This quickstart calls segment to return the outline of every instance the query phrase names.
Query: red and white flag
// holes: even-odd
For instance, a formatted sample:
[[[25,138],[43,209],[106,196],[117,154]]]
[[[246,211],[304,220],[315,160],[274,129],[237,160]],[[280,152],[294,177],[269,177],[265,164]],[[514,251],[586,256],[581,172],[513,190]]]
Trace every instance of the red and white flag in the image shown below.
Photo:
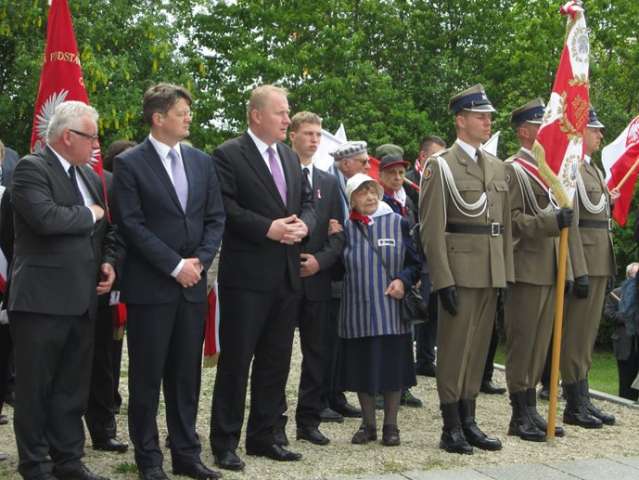
[[[208,367],[212,367],[216,365],[220,353],[219,326],[220,315],[219,302],[218,284],[216,279],[213,284],[208,296],[208,314],[206,319],[205,328],[204,357],[204,365]]]
[[[36,152],[40,151],[46,146],[46,133],[49,122],[57,105],[65,101],[75,100],[90,104],[84,82],[78,49],[71,16],[67,0],[53,0],[49,11],[47,23],[47,37],[42,70],[37,98],[35,106],[31,142],[31,151]],[[102,161],[99,148],[93,154],[92,167],[103,178]]]
[[[589,119],[589,38],[583,9],[579,1],[570,1],[561,8],[561,14],[568,16],[566,37],[550,100],[547,104],[541,126],[533,150],[539,164],[540,172],[550,187],[554,195],[564,207],[572,204],[574,195],[579,164],[584,155],[583,133]]]
[[[619,225],[624,226],[627,220],[628,213],[632,200],[634,189],[639,172],[639,168],[632,168],[639,159],[639,116],[636,116],[617,139],[602,150],[602,161],[605,171],[608,188],[612,191],[630,171],[630,175],[620,187],[620,196],[615,202],[612,215]]]

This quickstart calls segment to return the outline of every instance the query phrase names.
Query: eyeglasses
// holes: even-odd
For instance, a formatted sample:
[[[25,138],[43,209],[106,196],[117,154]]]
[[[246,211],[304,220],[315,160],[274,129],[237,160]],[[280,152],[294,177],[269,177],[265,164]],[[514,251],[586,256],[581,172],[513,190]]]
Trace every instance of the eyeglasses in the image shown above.
[[[98,134],[92,135],[73,129],[68,130],[80,136],[90,140],[92,142],[96,141],[100,138]]]

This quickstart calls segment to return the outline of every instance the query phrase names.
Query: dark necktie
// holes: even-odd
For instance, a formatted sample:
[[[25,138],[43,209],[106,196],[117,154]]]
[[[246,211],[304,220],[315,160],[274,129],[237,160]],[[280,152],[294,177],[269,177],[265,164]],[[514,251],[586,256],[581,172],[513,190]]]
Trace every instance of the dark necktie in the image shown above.
[[[312,195],[312,188],[310,176],[310,172],[308,168],[304,167],[302,171],[303,171],[304,178],[303,181],[303,185],[304,191],[306,195]]]
[[[84,205],[84,200],[80,191],[77,180],[76,167],[72,166],[68,169],[68,173],[76,199],[76,205]]]

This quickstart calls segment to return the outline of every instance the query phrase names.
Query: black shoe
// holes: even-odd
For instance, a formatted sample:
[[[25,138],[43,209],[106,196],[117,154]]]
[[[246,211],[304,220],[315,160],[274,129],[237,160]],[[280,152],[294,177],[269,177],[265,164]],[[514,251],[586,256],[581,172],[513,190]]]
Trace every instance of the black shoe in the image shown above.
[[[245,464],[235,452],[231,450],[225,450],[214,453],[215,460],[215,464],[219,467],[226,470],[239,471],[244,470]]]
[[[414,396],[409,389],[403,391],[400,400],[400,404],[410,407],[419,408],[423,407],[423,402],[419,399]]]
[[[488,437],[478,426],[475,419],[476,401],[473,399],[463,399],[459,401],[460,416],[462,428],[464,435],[469,444],[476,447],[484,450],[493,451],[501,450],[502,445],[499,439],[492,437]]]
[[[8,417],[5,415],[0,415],[0,425],[7,425],[9,422]]]
[[[210,469],[200,461],[188,464],[173,464],[172,474],[186,476],[198,480],[216,480],[221,478],[221,474]]]
[[[486,382],[482,382],[480,389],[481,392],[487,394],[503,394],[506,392],[506,388],[496,386],[492,381],[484,381]]]
[[[416,375],[424,376],[429,377],[436,377],[436,369],[435,365],[431,363],[427,363],[427,364],[419,366],[416,367]]]
[[[364,425],[362,423],[357,432],[353,436],[351,440],[351,444],[366,444],[372,441],[377,441],[377,434],[376,427]]]
[[[273,429],[273,439],[274,443],[282,447],[287,446],[289,445],[289,441],[286,434],[284,429],[282,428],[277,427]]]
[[[616,419],[615,419],[614,415],[606,413],[594,405],[591,401],[589,390],[588,380],[586,378],[580,382],[581,391],[584,404],[588,413],[601,421],[603,424],[611,426],[615,424]]]
[[[393,425],[387,424],[389,425],[383,425],[382,435],[382,439],[381,443],[386,446],[400,446],[400,437],[399,430],[397,425]]]
[[[169,480],[169,478],[164,471],[161,466],[152,467],[144,470],[139,470],[139,478],[142,480]]]
[[[443,430],[440,441],[439,448],[447,451],[445,452],[469,455],[473,455],[473,449],[466,439],[462,430],[459,426],[449,430]]]
[[[584,399],[581,393],[581,387],[579,383],[571,383],[569,384],[563,384],[564,390],[567,400],[566,406],[564,411],[563,418],[565,424],[574,425],[589,429],[595,429],[602,428],[602,421],[591,415],[588,411],[584,402]]]
[[[259,456],[269,458],[273,460],[287,462],[294,461],[298,461],[302,459],[302,454],[290,451],[274,443],[270,445],[254,445],[246,444],[246,450],[247,454],[253,456]]]
[[[340,414],[344,417],[349,418],[361,418],[361,410],[353,406],[346,402],[342,404],[335,404],[331,406],[332,409]]]
[[[512,416],[509,424],[508,435],[517,436],[526,441],[542,442],[546,440],[546,436],[545,431],[540,430],[530,417],[526,401],[526,390],[510,394],[510,400],[512,408]]]
[[[297,440],[305,440],[310,442],[316,445],[327,445],[330,441],[326,436],[321,433],[317,427],[304,426],[297,428]]]
[[[95,450],[111,452],[123,453],[128,450],[128,443],[121,442],[114,438],[109,438],[103,440],[97,441],[93,441],[93,449]]]
[[[542,432],[547,433],[548,428],[546,420],[539,414],[536,408],[536,392],[535,388],[530,388],[526,390],[526,402],[528,414],[530,418],[533,422]],[[555,429],[555,437],[565,437],[565,432],[562,426],[556,424]]]
[[[327,407],[320,411],[319,417],[322,423],[327,423],[331,422],[338,423],[344,423],[344,417],[340,414],[332,409]]]
[[[73,463],[54,466],[52,474],[57,480],[109,480],[108,478],[96,474],[92,472],[81,462],[73,462]]]

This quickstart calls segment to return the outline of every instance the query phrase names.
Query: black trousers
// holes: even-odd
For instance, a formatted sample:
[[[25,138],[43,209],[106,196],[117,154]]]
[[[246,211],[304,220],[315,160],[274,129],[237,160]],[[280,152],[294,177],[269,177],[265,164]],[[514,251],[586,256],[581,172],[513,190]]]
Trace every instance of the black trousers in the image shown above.
[[[617,360],[619,380],[619,396],[628,399],[635,401],[639,399],[639,391],[630,387],[639,373],[639,349],[637,343],[638,342],[637,337],[634,337],[630,354],[626,360]]]
[[[298,318],[302,356],[303,355],[296,413],[296,426],[318,427],[320,423],[320,412],[323,408],[321,398],[324,381],[324,368],[327,362],[324,356],[327,354],[323,338],[328,320],[330,306],[328,302],[316,302],[305,299],[301,301],[300,314]]]
[[[117,429],[115,418],[115,392],[117,388],[114,363],[115,359],[114,350],[112,309],[108,304],[101,306],[97,309],[94,352],[89,399],[85,420],[90,434],[94,442],[104,441],[111,438],[115,438]]]
[[[422,368],[428,365],[434,365],[436,360],[435,350],[437,334],[437,293],[431,293],[428,306],[428,318],[426,322],[415,325],[416,349],[416,360],[417,368]]]
[[[4,403],[7,392],[10,365],[9,365],[13,347],[9,325],[0,325],[0,415],[2,412]]]
[[[273,443],[273,429],[278,423],[282,409],[281,405],[289,373],[293,336],[300,298],[300,294],[293,291],[287,279],[283,278],[276,290],[269,292],[258,292],[241,289],[220,287],[220,345],[221,351],[218,363],[212,405],[210,440],[213,453],[237,449],[243,423],[249,370],[251,366],[251,400],[246,439],[246,444],[259,445],[269,445]]]
[[[162,465],[163,457],[159,444],[156,418],[158,409],[160,389],[162,384],[165,403],[168,432],[171,440],[171,454],[173,463],[192,463],[200,460],[201,445],[196,434],[196,421],[200,387],[202,350],[207,303],[188,303],[182,296],[179,301],[174,303],[145,305],[128,304],[127,342],[129,357],[129,407],[128,414],[130,438],[135,448],[135,459],[139,470]]]
[[[22,312],[10,312],[11,332],[15,347],[16,383],[15,395],[14,426],[19,458],[19,472],[25,478],[33,478],[52,471],[52,462],[58,465],[80,461],[84,454],[84,430],[82,420],[87,405],[93,349],[94,329],[94,320],[89,317],[88,313],[80,316],[59,316]]]

